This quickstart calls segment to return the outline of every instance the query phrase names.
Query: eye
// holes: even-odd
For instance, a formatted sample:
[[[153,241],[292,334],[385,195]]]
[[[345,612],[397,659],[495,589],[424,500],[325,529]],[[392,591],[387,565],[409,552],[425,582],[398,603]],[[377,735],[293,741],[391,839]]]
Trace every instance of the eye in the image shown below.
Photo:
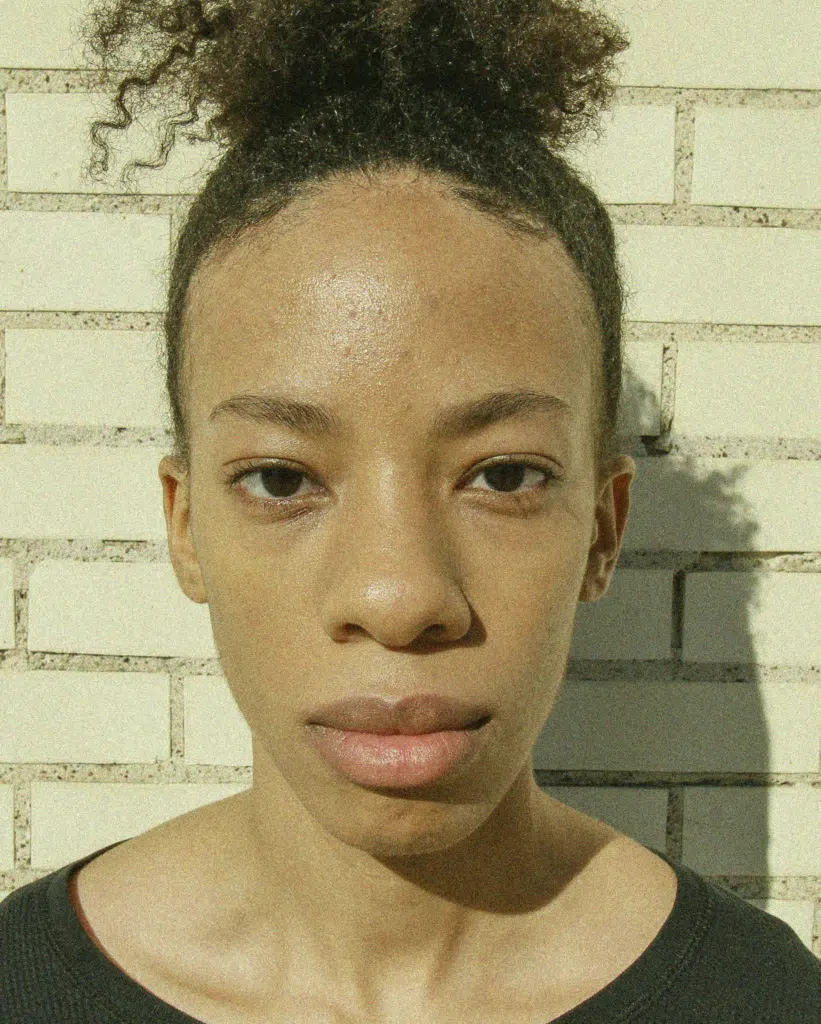
[[[260,493],[250,493],[250,499],[256,501],[267,501],[272,504],[284,503],[292,500],[299,492],[299,478],[307,478],[307,474],[284,463],[266,463],[245,469],[241,468],[229,479],[229,486],[233,488],[243,479],[259,476],[261,482]],[[247,488],[237,488],[246,493]]]
[[[485,476],[492,486],[501,490],[496,493],[512,494],[517,497],[523,493],[518,489],[527,476],[527,472],[541,474],[545,479],[528,490],[543,490],[546,485],[556,477],[556,473],[550,468],[534,461],[505,459],[497,461],[478,470],[475,477]]]
[[[250,502],[276,507],[284,507],[310,495],[310,491],[302,490],[299,478],[310,479],[309,474],[283,462],[269,462],[262,464],[241,464],[235,473],[227,481],[228,488],[239,490]],[[473,489],[519,501],[534,493],[541,493],[558,475],[553,468],[536,461],[506,457],[500,458],[475,470],[467,479],[485,477],[491,486]],[[241,480],[259,477],[256,494],[247,485],[239,487]],[[524,490],[520,489],[529,476],[533,484],[533,474],[541,475],[542,479]]]

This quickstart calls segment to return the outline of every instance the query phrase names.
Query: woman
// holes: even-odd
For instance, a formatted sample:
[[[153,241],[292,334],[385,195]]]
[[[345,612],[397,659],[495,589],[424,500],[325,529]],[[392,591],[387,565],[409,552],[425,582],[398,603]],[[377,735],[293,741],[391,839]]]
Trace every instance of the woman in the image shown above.
[[[567,665],[577,603],[600,600],[614,575],[636,466],[618,447],[621,287],[608,214],[556,152],[610,94],[609,69],[626,42],[615,23],[575,5],[498,0],[201,4],[120,0],[99,16],[91,40],[105,60],[146,29],[154,35],[144,83],[172,81],[192,106],[210,99],[230,147],[193,205],[175,252],[166,321],[168,394],[174,417],[174,453],[159,464],[170,554],[179,585],[192,601],[207,604],[225,677],[253,735],[252,788],[90,855],[16,892],[0,906],[0,1003],[4,1021],[46,1022],[449,1022],[816,1022],[821,1018],[821,966],[786,925],[667,858],[539,790],[530,752],[553,706]]]

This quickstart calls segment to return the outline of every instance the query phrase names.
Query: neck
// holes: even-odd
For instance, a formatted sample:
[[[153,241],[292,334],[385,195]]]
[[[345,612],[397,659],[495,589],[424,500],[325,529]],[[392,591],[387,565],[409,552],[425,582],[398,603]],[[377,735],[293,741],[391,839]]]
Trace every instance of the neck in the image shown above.
[[[528,765],[479,827],[468,830],[464,823],[476,819],[476,804],[415,800],[369,792],[348,802],[341,822],[326,812],[325,828],[297,797],[276,767],[255,747],[253,787],[234,800],[232,832],[232,892],[226,905],[240,908],[244,929],[252,929],[260,954],[270,966],[272,956],[279,958],[292,986],[294,971],[307,985],[318,978],[362,1004],[374,1005],[376,990],[416,988],[417,996],[446,988],[485,961],[498,945],[502,962],[511,937],[526,931],[613,835],[612,830],[580,828],[581,816],[541,792]],[[407,815],[407,833],[402,843],[397,839],[403,815]],[[393,846],[380,841],[389,830]]]

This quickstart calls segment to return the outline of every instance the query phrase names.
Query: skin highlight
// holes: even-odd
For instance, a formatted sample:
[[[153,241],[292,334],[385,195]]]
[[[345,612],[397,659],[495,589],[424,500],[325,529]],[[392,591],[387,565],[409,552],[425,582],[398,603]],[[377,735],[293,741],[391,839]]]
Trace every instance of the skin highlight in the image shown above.
[[[559,241],[515,241],[492,221],[449,200],[429,181],[397,175],[364,185],[341,178],[304,205],[254,229],[201,265],[192,282],[186,316],[187,398],[193,457],[188,473],[169,456],[159,464],[171,560],[180,586],[192,602],[207,603],[225,677],[253,736],[253,786],[208,818],[220,908],[209,917],[210,944],[244,965],[256,1000],[275,992],[285,976],[295,994],[321,986],[349,1011],[398,1020],[458,991],[487,995],[489,963],[505,964],[509,941],[553,930],[557,978],[584,957],[581,896],[571,882],[619,833],[560,804],[538,788],[531,767],[531,750],[555,702],[566,668],[578,603],[601,599],[613,578],[629,509],[635,462],[625,454],[597,467],[593,439],[599,342],[590,291]],[[300,733],[309,711],[320,703],[357,692],[400,694],[424,691],[447,693],[489,704],[494,712],[480,756],[423,791],[392,793],[357,786],[321,761]],[[431,443],[427,434],[435,412],[468,397],[519,387],[544,391],[568,401],[572,411],[521,416],[447,443]],[[319,441],[236,417],[208,418],[216,404],[241,391],[267,389],[331,407],[347,424],[343,436]],[[289,511],[273,511],[258,473],[227,486],[239,464],[285,460],[305,476]],[[528,472],[516,496],[492,489],[481,472],[501,454],[536,463],[557,474],[542,487],[538,470]]]

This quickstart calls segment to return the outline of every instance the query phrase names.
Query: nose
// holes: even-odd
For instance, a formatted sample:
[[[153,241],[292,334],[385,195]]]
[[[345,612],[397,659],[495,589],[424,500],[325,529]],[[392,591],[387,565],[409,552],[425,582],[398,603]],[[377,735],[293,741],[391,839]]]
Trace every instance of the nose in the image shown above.
[[[323,603],[326,630],[336,640],[351,640],[358,634],[366,634],[389,649],[462,640],[471,628],[472,610],[463,589],[458,541],[444,523],[443,515],[422,498],[409,498],[409,485],[393,488],[387,501],[383,488],[381,499],[374,495],[361,506],[340,514],[328,546]]]

